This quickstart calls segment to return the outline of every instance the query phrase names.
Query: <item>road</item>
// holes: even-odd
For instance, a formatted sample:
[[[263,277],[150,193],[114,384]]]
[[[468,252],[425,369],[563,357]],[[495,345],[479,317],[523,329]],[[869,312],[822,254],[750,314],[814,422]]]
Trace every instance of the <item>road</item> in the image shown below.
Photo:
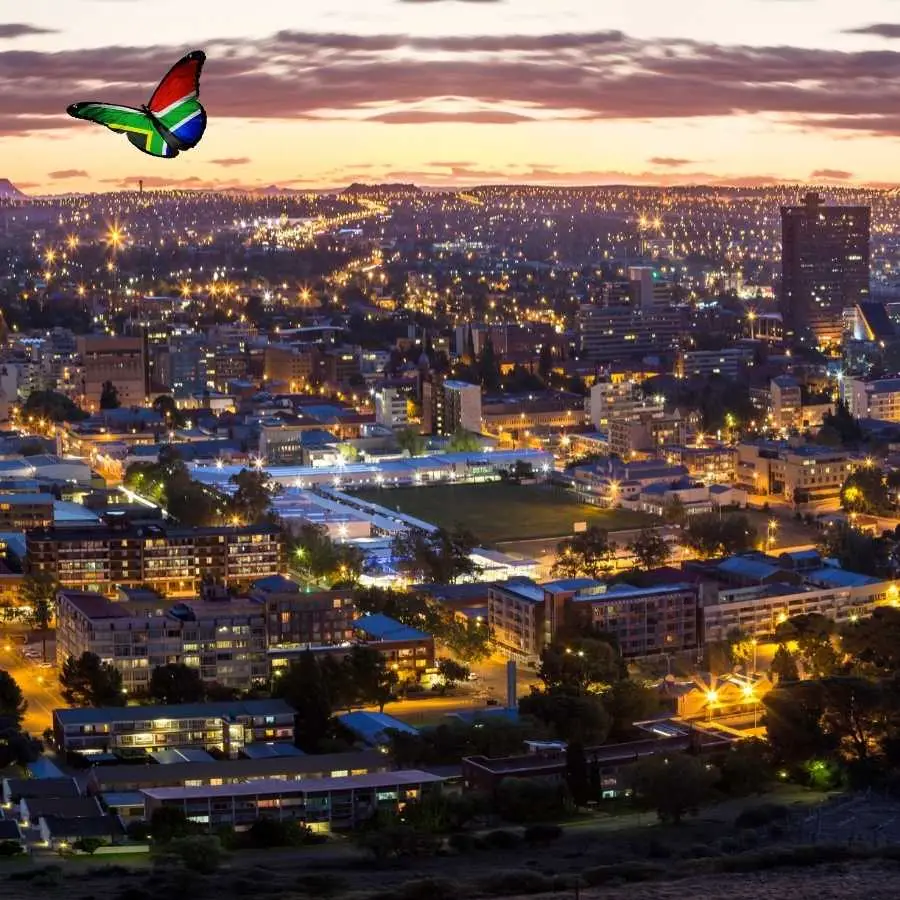
[[[5,630],[0,633],[0,669],[9,672],[21,689],[28,703],[28,707],[23,724],[24,730],[33,735],[40,736],[44,730],[52,726],[52,709],[66,707],[59,690],[56,668],[41,669],[37,663],[24,659],[18,649],[21,645],[13,640],[14,635]]]

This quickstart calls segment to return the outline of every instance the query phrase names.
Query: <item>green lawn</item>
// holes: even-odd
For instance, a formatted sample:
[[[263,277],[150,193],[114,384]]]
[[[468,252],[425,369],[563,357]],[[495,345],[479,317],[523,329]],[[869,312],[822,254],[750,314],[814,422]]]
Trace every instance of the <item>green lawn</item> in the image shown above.
[[[560,538],[572,535],[574,523],[585,521],[611,531],[639,527],[652,521],[651,517],[632,511],[603,509],[574,501],[571,493],[562,488],[545,485],[512,485],[500,482],[476,484],[364,489],[354,492],[360,498],[413,516],[436,525],[450,528],[460,526],[469,529],[483,542],[492,543],[532,539]]]

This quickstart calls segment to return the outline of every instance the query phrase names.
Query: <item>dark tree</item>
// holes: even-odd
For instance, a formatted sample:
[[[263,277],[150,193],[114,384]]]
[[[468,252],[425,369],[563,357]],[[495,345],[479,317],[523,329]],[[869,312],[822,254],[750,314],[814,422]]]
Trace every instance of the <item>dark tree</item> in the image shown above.
[[[655,809],[660,820],[665,823],[679,824],[686,814],[697,812],[711,800],[716,776],[715,772],[706,768],[698,758],[684,753],[676,753],[668,756],[654,755],[634,765],[630,772],[630,780],[636,799],[645,806]]]
[[[614,549],[608,540],[608,532],[592,524],[587,530],[559,543],[557,549],[557,559],[553,566],[552,572],[553,576],[563,578],[586,577],[600,579],[612,570],[614,563]]]
[[[538,676],[548,690],[559,689],[572,693],[583,694],[592,689],[601,689],[618,681],[622,674],[621,657],[609,642],[592,638],[574,639],[566,644],[554,643],[544,648],[541,653]]]
[[[0,723],[5,727],[20,728],[28,706],[20,687],[11,675],[6,671],[0,669]]]
[[[247,524],[255,524],[261,521],[268,511],[273,497],[282,491],[282,486],[276,482],[265,472],[243,469],[238,473],[230,478],[230,483],[236,486],[236,490],[232,498],[232,511],[243,522]]]
[[[306,651],[281,675],[274,680],[273,695],[285,699],[297,712],[295,719],[295,742],[299,748],[308,753],[319,752],[322,741],[327,737],[331,727],[333,686],[329,685],[323,673],[323,668],[312,651]]]
[[[646,570],[665,565],[671,554],[669,545],[656,529],[644,528],[629,546],[629,550],[634,555],[639,566]]]
[[[817,681],[800,681],[777,686],[766,694],[762,701],[765,709],[763,720],[774,757],[778,762],[789,765],[803,763],[814,758],[827,758],[834,749],[834,742],[821,725],[825,710],[825,702],[821,686]]]
[[[471,673],[470,667],[466,665],[449,658],[443,658],[438,661],[437,669],[444,682],[444,688],[451,688],[462,682],[467,682]]]
[[[60,584],[50,572],[39,570],[35,570],[27,573],[23,579],[20,596],[29,609],[29,620],[32,627],[42,632],[42,654],[46,661],[46,632],[53,620],[55,613],[57,592],[60,588]]]
[[[790,652],[784,643],[780,643],[773,657],[770,669],[771,674],[776,677],[779,684],[799,681],[800,678],[799,671],[794,655]]]
[[[584,745],[578,741],[573,741],[567,744],[565,757],[566,765],[566,783],[573,800],[576,806],[584,806],[592,799],[590,791],[590,778]]]
[[[692,516],[685,532],[685,543],[703,557],[711,557],[719,555],[731,555],[752,549],[756,542],[757,533],[744,514],[736,514],[721,516],[716,513],[705,513]]]
[[[548,726],[554,738],[568,742],[575,741],[584,744],[598,745],[604,742],[609,731],[610,719],[598,694],[581,693],[559,688],[542,691],[532,688],[531,693],[519,699],[519,715],[532,717]]]
[[[658,713],[660,706],[660,699],[657,691],[626,678],[614,682],[610,688],[602,696],[603,705],[611,719],[609,739],[615,741],[623,741],[633,738],[638,730],[634,728],[633,723],[644,721],[651,718]]]
[[[108,410],[119,408],[121,404],[118,391],[114,384],[110,381],[105,381],[102,386],[100,401],[100,408]]]
[[[62,696],[68,705],[79,707],[124,706],[126,699],[123,689],[121,673],[110,664],[104,662],[95,654],[86,651],[78,659],[70,655],[65,661],[59,676]]]
[[[205,695],[205,687],[198,670],[183,663],[173,663],[156,666],[152,671],[148,689],[149,696],[158,703],[167,704],[195,703],[202,701]]]

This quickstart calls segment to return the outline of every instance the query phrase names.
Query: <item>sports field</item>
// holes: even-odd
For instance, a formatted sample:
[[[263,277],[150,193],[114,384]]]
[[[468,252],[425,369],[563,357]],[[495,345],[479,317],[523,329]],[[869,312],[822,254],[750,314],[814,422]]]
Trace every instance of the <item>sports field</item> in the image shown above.
[[[651,522],[652,518],[641,513],[615,509],[604,509],[576,502],[571,493],[562,488],[545,485],[513,485],[500,482],[474,484],[365,489],[353,492],[360,498],[402,512],[438,526],[450,528],[460,526],[473,532],[482,542],[489,543],[544,538],[561,538],[571,535],[576,522],[595,524],[609,531],[640,527]]]

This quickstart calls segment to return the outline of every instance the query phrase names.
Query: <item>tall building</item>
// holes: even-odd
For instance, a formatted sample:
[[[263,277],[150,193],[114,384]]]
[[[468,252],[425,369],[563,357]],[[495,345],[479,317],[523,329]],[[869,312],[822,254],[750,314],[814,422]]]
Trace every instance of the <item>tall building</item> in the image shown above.
[[[818,194],[808,193],[802,206],[782,207],[782,268],[781,301],[786,333],[801,338],[812,337],[817,344],[832,343],[841,340],[843,307],[851,307],[869,297],[870,225],[870,208],[863,206],[826,206]]]
[[[480,433],[482,425],[482,395],[480,386],[460,381],[446,380],[437,374],[432,380],[423,383],[423,426],[426,433],[436,435],[451,435],[459,428],[475,433]]]
[[[402,427],[408,425],[407,397],[396,388],[385,387],[375,393],[375,420],[377,424],[392,428]]]
[[[92,652],[121,672],[125,689],[131,694],[146,694],[154,667],[173,663],[182,663],[198,670],[203,681],[241,689],[266,682],[269,674],[266,647],[266,612],[263,603],[253,599],[203,600],[177,604],[162,615],[142,615],[125,603],[112,601],[98,594],[61,590],[57,597],[57,661],[60,667],[70,655],[78,659],[84,652]]]
[[[144,337],[112,337],[100,335],[84,335],[77,338],[78,351],[82,361],[81,402],[89,409],[98,410],[104,383],[108,381],[115,385],[121,407],[140,406],[145,403],[149,392],[147,356]]]

